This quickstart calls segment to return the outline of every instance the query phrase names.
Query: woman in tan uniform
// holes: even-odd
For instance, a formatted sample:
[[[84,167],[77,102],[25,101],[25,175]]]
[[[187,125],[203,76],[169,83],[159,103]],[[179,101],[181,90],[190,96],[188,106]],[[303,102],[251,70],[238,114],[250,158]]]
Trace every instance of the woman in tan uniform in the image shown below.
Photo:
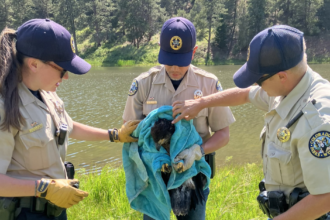
[[[68,79],[68,71],[77,74],[83,74],[89,71],[91,66],[75,54],[75,49],[73,39],[68,31],[60,25],[48,19],[33,19],[20,26],[17,31],[5,27],[0,36],[0,185],[0,220],[9,220],[16,219],[20,220],[47,219],[63,220],[67,219],[65,210],[85,198],[89,194],[72,186],[78,181],[76,180],[68,180],[64,164],[68,141],[68,137],[84,140],[107,140],[119,142],[130,142],[137,141],[129,135],[137,127],[138,121],[131,121],[122,126],[119,130],[115,129],[103,130],[74,122],[66,112],[62,100],[57,96],[56,91],[63,79]]]

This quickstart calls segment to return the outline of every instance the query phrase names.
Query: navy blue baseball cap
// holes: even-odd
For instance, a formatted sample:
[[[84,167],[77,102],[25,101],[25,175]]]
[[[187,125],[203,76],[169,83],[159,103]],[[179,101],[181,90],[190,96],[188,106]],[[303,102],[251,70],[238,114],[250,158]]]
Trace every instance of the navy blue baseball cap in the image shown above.
[[[166,65],[187,66],[191,64],[192,58],[193,50],[196,44],[196,31],[194,25],[190,21],[185,18],[181,17],[175,17],[166,21],[163,26],[161,31],[160,38],[160,50],[158,58],[158,63]]]
[[[303,39],[304,33],[296,29],[286,25],[277,25],[266,29],[257,34],[252,40],[249,47],[248,52],[247,62],[234,74],[233,78],[236,85],[241,88],[245,88],[250,86],[258,81],[264,74],[274,75],[279,72],[287,70],[297,65],[302,60],[304,55]]]
[[[45,61],[52,61],[62,68],[71,72],[75,74],[84,74],[90,70],[91,65],[75,54],[75,46],[73,38],[71,35],[64,27],[49,19],[33,19],[26,22],[18,28],[16,33],[17,37],[16,47],[17,51],[21,53],[26,56],[36,58]]]

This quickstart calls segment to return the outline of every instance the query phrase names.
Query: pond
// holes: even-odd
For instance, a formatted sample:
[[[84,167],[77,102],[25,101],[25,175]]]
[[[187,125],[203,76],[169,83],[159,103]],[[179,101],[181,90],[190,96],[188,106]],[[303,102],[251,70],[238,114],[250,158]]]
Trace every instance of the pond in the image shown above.
[[[66,110],[74,121],[105,129],[114,128],[120,128],[122,121],[122,116],[126,101],[129,88],[133,79],[143,72],[147,71],[151,67],[93,67],[90,72],[82,76],[76,75],[70,73],[69,80],[65,80],[58,89],[58,94],[65,103]],[[216,152],[217,165],[221,165],[228,162],[238,164],[257,162],[261,161],[259,135],[263,125],[263,116],[264,112],[257,110],[250,104],[230,108],[236,118],[236,122],[230,126],[230,141],[228,145]],[[111,143],[107,141],[93,142],[70,139],[70,143],[66,160],[75,164],[76,169],[84,168],[88,172],[99,172],[104,165],[108,164],[114,167],[117,167],[122,164],[122,144],[118,143]],[[203,69],[216,75],[220,81],[224,90],[235,86],[232,79],[233,74],[238,70],[240,66],[228,65],[229,66],[202,66]],[[320,65],[311,65],[311,68],[322,75],[325,79],[330,79],[330,65],[326,64]]]

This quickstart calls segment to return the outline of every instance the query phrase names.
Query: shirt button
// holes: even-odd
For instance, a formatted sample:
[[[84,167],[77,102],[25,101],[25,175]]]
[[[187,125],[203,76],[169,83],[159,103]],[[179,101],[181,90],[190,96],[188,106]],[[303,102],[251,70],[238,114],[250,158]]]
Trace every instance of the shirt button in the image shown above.
[[[273,152],[272,151],[271,156],[274,156],[275,154],[275,152]]]

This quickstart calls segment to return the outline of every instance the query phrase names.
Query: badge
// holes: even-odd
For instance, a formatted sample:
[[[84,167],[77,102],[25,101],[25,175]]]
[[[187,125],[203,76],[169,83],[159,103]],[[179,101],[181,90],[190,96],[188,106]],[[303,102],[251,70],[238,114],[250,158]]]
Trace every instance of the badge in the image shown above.
[[[75,48],[75,45],[73,36],[71,36],[70,42],[72,51],[73,51],[74,54],[76,50]]]
[[[203,95],[202,91],[200,90],[196,90],[194,93],[194,99],[198,99],[202,97]]]
[[[146,104],[157,104],[157,101],[147,101]]]
[[[278,129],[277,132],[277,137],[279,141],[283,143],[288,141],[290,138],[290,134],[291,136],[289,129],[286,127],[282,127]]]
[[[135,79],[134,79],[131,86],[129,91],[128,94],[130,96],[131,96],[135,95],[138,90],[138,81]]]
[[[182,39],[178,36],[173,36],[170,41],[170,45],[173,50],[179,50],[182,46]]]
[[[320,131],[316,133],[310,138],[309,145],[309,149],[312,155],[318,158],[325,158],[330,156],[330,132],[326,131]]]
[[[249,60],[250,54],[250,45],[247,52],[247,62]]]
[[[216,86],[216,88],[218,92],[223,91],[222,87],[221,86],[220,82],[218,79]]]

